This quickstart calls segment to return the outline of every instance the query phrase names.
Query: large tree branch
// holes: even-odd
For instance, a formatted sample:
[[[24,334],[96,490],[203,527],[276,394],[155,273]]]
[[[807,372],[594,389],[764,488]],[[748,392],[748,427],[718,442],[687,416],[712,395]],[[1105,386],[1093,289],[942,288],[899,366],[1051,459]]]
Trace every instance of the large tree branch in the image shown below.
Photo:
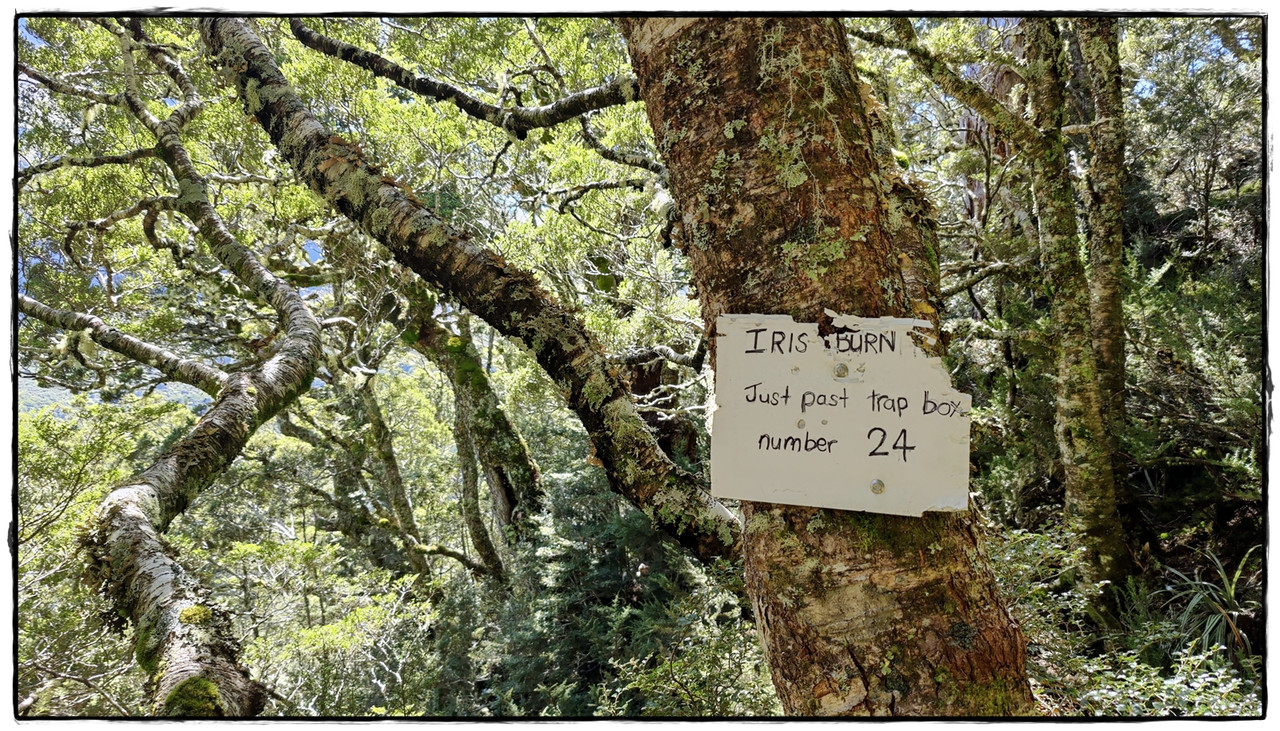
[[[658,359],[663,359],[675,364],[688,367],[700,372],[707,353],[707,342],[704,338],[699,343],[694,352],[690,354],[682,354],[665,345],[655,345],[651,347],[632,350],[619,354],[610,356],[611,361],[633,366],[651,362]]]
[[[215,397],[228,380],[228,374],[217,368],[194,360],[179,357],[164,349],[122,332],[108,325],[96,316],[53,308],[23,294],[18,294],[19,312],[47,323],[68,330],[83,331],[95,342],[113,351],[138,362],[155,368],[172,380],[194,386]]]
[[[553,126],[595,110],[631,102],[639,98],[639,89],[633,76],[620,77],[603,85],[571,94],[545,106],[506,108],[484,102],[451,85],[423,76],[419,76],[379,55],[323,35],[310,29],[299,18],[289,18],[290,27],[296,38],[306,46],[330,56],[352,63],[419,95],[440,101],[448,101],[470,116],[497,126],[522,140],[526,138],[529,130]]]
[[[500,332],[525,344],[563,393],[570,408],[580,417],[614,489],[648,514],[656,524],[705,560],[732,553],[741,529],[737,521],[693,476],[683,472],[665,456],[637,413],[621,375],[609,365],[599,344],[571,310],[554,301],[528,272],[510,266],[502,258],[472,243],[370,165],[355,146],[329,133],[304,106],[276,65],[272,54],[242,21],[229,18],[202,19],[201,31],[212,54],[235,74],[237,88],[249,114],[254,115],[305,184],[388,248],[396,259],[443,293],[467,307]]]
[[[1040,132],[1022,118],[1011,111],[994,96],[977,83],[961,77],[952,67],[921,44],[909,19],[898,16],[891,21],[897,35],[896,39],[877,33],[855,29],[848,30],[851,35],[876,45],[905,51],[919,70],[934,82],[945,92],[973,109],[989,123],[999,129],[1020,146],[1033,153],[1041,148]]]

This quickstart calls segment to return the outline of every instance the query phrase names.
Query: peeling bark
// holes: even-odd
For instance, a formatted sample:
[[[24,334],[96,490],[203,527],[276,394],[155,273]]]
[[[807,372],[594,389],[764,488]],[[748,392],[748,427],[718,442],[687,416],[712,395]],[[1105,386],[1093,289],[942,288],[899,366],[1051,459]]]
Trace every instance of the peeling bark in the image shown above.
[[[721,313],[789,314],[801,321],[818,321],[826,308],[866,316],[914,316],[938,322],[936,243],[926,202],[884,154],[876,100],[856,72],[839,22],[819,19],[650,19],[621,21],[658,143],[668,169],[708,333]],[[787,713],[799,715],[1001,715],[1030,713],[1033,703],[1025,673],[1025,638],[1002,604],[983,552],[980,531],[968,514],[935,514],[913,518],[750,502],[743,503],[746,582],[776,687]]]
[[[365,160],[357,146],[331,134],[307,111],[277,67],[273,57],[243,21],[231,18],[208,18],[200,21],[201,33],[213,57],[233,74],[239,96],[304,183],[387,248],[394,257],[426,282],[482,318],[501,333],[526,345],[561,390],[570,408],[580,417],[613,488],[650,516],[654,523],[698,556],[707,560],[732,554],[740,528],[733,516],[708,494],[695,478],[679,470],[660,450],[636,412],[623,378],[608,364],[600,346],[571,310],[553,300],[529,273],[510,266],[502,258],[472,243],[464,233],[454,230],[408,192]]]

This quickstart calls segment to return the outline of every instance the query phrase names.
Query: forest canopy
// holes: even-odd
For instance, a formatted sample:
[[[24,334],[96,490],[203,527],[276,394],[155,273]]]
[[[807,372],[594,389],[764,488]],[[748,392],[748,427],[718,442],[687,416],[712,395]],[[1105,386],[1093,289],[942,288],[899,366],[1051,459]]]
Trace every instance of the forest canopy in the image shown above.
[[[1265,535],[1263,18],[1257,16],[953,17],[198,17],[27,15],[16,18],[14,217],[16,424],[16,716],[1006,716],[1258,716],[1263,712]],[[909,517],[713,498],[709,473],[718,314],[763,312],[822,324],[825,310],[926,322],[954,387],[972,396],[968,511]]]

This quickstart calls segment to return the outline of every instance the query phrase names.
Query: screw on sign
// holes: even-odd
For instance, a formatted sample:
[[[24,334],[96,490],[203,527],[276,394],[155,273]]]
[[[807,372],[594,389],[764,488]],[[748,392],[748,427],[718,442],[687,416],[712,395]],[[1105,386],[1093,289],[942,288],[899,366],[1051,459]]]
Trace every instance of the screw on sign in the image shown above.
[[[785,315],[722,315],[717,322],[717,357],[715,403],[711,419],[712,449],[712,493],[719,497],[917,516],[928,510],[964,510],[968,507],[969,396],[954,390],[940,360],[920,347],[935,337],[926,321],[903,318],[863,318],[831,313],[833,332],[821,336],[816,323],[798,323]]]

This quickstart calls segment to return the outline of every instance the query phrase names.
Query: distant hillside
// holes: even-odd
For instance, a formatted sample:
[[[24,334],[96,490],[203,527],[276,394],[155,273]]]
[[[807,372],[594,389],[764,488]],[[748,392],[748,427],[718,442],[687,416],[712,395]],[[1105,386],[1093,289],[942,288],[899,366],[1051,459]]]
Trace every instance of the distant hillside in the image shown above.
[[[33,379],[21,378],[18,382],[18,391],[17,404],[20,412],[36,410],[57,404],[70,404],[73,394],[66,389],[59,387],[48,388],[39,386]],[[162,384],[155,389],[155,394],[165,399],[183,404],[196,411],[200,411],[211,400],[209,396],[195,387],[179,383]],[[92,400],[98,400],[97,394],[89,394]]]
[[[71,392],[59,387],[47,388],[39,386],[32,379],[19,379],[18,384],[17,404],[20,412],[24,412],[36,410],[61,403],[70,403],[72,396]]]

